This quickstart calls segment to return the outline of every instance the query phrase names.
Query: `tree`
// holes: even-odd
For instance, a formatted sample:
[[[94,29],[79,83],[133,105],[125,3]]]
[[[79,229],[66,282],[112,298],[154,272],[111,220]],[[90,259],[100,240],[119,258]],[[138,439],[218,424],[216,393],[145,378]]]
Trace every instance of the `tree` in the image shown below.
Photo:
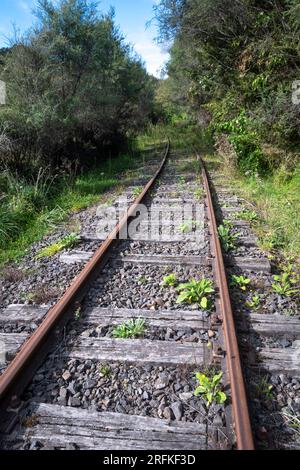
[[[184,102],[187,109],[197,114],[203,105],[213,111],[215,127],[230,127],[230,122],[242,115],[246,116],[247,125],[243,132],[249,133],[249,140],[254,140],[251,132],[255,130],[262,141],[271,142],[281,145],[296,146],[300,136],[299,109],[292,104],[291,95],[292,82],[299,78],[300,63],[299,48],[299,35],[300,13],[298,0],[241,0],[237,1],[225,0],[161,0],[155,9],[160,29],[160,42],[172,40],[171,57],[167,70],[174,97],[182,107]]]
[[[154,90],[153,84],[142,63],[129,46],[124,43],[122,35],[114,23],[114,10],[105,15],[98,13],[96,5],[85,0],[60,0],[57,5],[48,0],[39,0],[36,14],[38,22],[21,40],[16,41],[5,61],[5,68],[2,75],[8,86],[8,106],[0,111],[0,124],[5,125],[10,138],[14,143],[15,151],[10,164],[20,170],[31,163],[31,172],[33,166],[42,162],[54,165],[60,162],[62,158],[77,159],[87,159],[89,155],[99,155],[104,147],[123,141],[128,134],[142,124],[150,116]]]

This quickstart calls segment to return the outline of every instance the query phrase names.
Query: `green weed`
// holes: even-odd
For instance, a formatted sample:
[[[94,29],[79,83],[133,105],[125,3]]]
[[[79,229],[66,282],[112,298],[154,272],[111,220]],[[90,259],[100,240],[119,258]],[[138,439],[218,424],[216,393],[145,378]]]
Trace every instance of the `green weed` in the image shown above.
[[[218,227],[218,232],[221,243],[223,248],[225,252],[228,252],[234,250],[236,246],[236,242],[238,238],[240,235],[240,233],[232,233],[231,229],[230,227],[223,224]]]
[[[109,377],[109,376],[111,372],[110,366],[107,364],[100,364],[99,368],[99,372],[101,376],[105,378]]]
[[[135,187],[133,191],[133,196],[136,198],[142,193],[143,189],[142,187]]]
[[[165,287],[168,286],[172,287],[176,285],[177,284],[177,280],[176,275],[172,273],[172,274],[169,275],[164,277],[163,279],[163,283],[161,284]]]
[[[246,302],[246,306],[254,310],[259,310],[261,303],[261,297],[258,295],[253,295],[251,299]]]
[[[72,248],[77,245],[80,241],[80,237],[77,233],[72,233],[64,237],[55,243],[42,249],[37,255],[36,257],[37,259],[45,257],[49,257],[53,256],[64,249],[68,249]]]
[[[207,409],[214,403],[218,404],[222,404],[226,402],[227,398],[226,394],[222,390],[221,379],[222,381],[223,373],[221,372],[211,377],[197,371],[195,374],[198,385],[194,391],[194,395],[197,396],[201,395],[202,399],[206,402]]]
[[[180,294],[177,300],[177,303],[190,303],[188,304],[196,303],[203,309],[209,308],[211,303],[210,296],[214,293],[213,282],[204,278],[198,281],[194,279],[190,280],[188,283],[181,284],[177,287],[177,291],[181,293]]]
[[[243,276],[232,275],[230,284],[235,287],[235,286],[240,288],[242,291],[246,291],[248,287],[252,280]]]
[[[194,191],[194,195],[195,199],[200,200],[202,199],[204,193],[203,189],[199,187],[200,188],[198,188]]]
[[[195,229],[199,226],[199,222],[198,222],[194,220],[190,220],[190,221],[185,222],[179,225],[179,228],[180,232],[184,234],[192,232]]]
[[[300,288],[295,288],[295,284],[297,284],[298,280],[290,275],[287,271],[282,274],[273,276],[274,281],[277,281],[271,285],[274,291],[278,294],[283,297],[290,297],[300,292]]]
[[[274,397],[274,389],[273,385],[270,384],[269,381],[268,377],[263,377],[255,384],[255,388],[257,396],[262,399],[268,401],[273,399]]]
[[[134,338],[139,337],[144,335],[145,329],[145,320],[141,318],[137,318],[139,319],[131,319],[122,323],[122,324],[117,326],[113,329],[112,334],[115,338],[123,338],[121,339]]]

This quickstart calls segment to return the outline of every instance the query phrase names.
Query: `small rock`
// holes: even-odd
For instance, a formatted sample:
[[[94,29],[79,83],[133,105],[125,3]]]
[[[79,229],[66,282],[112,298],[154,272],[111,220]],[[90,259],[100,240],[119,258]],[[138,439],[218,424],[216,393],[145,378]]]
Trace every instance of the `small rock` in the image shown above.
[[[65,387],[61,387],[59,392],[59,396],[62,398],[66,398],[67,396],[67,389]]]
[[[44,379],[44,375],[42,374],[37,374],[35,377],[35,381],[38,382],[43,381]]]
[[[222,417],[219,413],[215,415],[213,419],[213,424],[216,426],[223,426],[223,419]]]
[[[86,330],[84,331],[79,335],[84,338],[88,338],[90,335],[90,330]]]
[[[66,446],[66,450],[78,450],[78,448],[76,444],[72,443],[68,443]]]
[[[62,374],[62,378],[66,381],[68,381],[71,377],[71,373],[67,370]]]
[[[299,348],[300,350],[300,340],[294,340],[292,344],[293,348]]]
[[[77,394],[76,393],[75,387],[75,383],[73,382],[71,382],[67,388],[68,391],[73,395]]]
[[[271,376],[271,379],[270,380],[273,385],[278,385],[280,384],[280,380],[279,377],[275,376]]]
[[[178,331],[177,334],[176,339],[178,340],[182,338],[184,336],[185,332],[183,331]]]
[[[39,441],[33,440],[35,441],[32,441],[30,445],[29,450],[38,450],[42,448],[43,446]]]
[[[181,420],[183,413],[183,407],[181,402],[176,402],[172,404],[171,407],[170,407],[174,415],[176,420]]]
[[[161,375],[157,380],[155,383],[155,389],[157,390],[161,390],[167,387],[169,383],[169,377],[166,375]]]
[[[75,407],[79,407],[81,406],[81,402],[80,398],[72,397],[70,397],[68,402],[69,406]]]
[[[208,330],[208,337],[211,338],[215,337],[215,332],[212,330]]]
[[[60,397],[58,397],[57,400],[57,404],[59,404],[61,406],[65,406],[67,405],[67,401],[66,398]]]
[[[166,332],[165,339],[168,340],[172,337],[174,333],[172,329],[168,327]]]
[[[164,307],[164,303],[163,299],[159,298],[156,300],[156,304],[161,307]]]
[[[174,387],[174,391],[177,392],[182,389],[182,385],[178,383],[175,383],[173,387]]]
[[[300,398],[296,397],[298,398],[295,398],[293,405],[296,410],[300,411]]]
[[[279,376],[281,383],[282,384],[284,385],[288,383],[286,376],[284,374],[280,374]]]
[[[101,400],[103,401],[101,402],[104,407],[107,408],[109,408],[107,407],[111,404],[111,400],[109,399],[103,399],[105,400]]]
[[[144,391],[143,394],[143,399],[145,400],[149,400],[149,395],[147,391]]]
[[[193,397],[193,393],[189,392],[183,392],[179,394],[179,398],[184,401],[186,401],[192,398]]]
[[[123,406],[118,403],[116,406],[116,412],[123,414],[127,413],[126,412],[126,411],[123,407]]]
[[[286,348],[290,347],[292,343],[290,343],[292,342],[288,340],[284,338],[284,340],[283,338],[280,342],[280,344],[282,348]]]
[[[267,429],[264,426],[260,427],[257,431],[257,436],[259,440],[267,440],[268,438],[268,433]]]
[[[97,384],[97,381],[93,379],[87,379],[84,384],[84,389],[87,390],[94,388]]]
[[[163,415],[165,419],[170,420],[171,420],[173,415],[172,416],[172,412],[170,408],[171,407],[166,407],[163,412]]]

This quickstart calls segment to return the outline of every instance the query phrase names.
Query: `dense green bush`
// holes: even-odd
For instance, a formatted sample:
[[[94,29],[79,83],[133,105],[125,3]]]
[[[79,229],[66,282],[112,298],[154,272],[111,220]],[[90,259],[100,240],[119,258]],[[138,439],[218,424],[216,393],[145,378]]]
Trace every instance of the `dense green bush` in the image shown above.
[[[228,136],[228,140],[236,154],[236,161],[241,171],[248,174],[258,174],[262,175],[267,173],[270,169],[269,162],[262,150],[258,134],[255,130],[255,123],[248,118],[247,118],[245,109],[241,110],[238,116],[233,119],[225,120],[224,113],[224,105],[221,111],[216,111],[213,115],[213,119],[210,126],[215,133],[226,133]],[[215,106],[211,106],[212,111]]]
[[[36,15],[38,24],[23,37],[16,39],[9,50],[1,55],[3,64],[0,69],[0,78],[7,83],[7,106],[0,107],[0,133],[6,138],[6,148],[0,148],[0,167],[7,167],[29,175],[37,171],[40,166],[61,164],[62,159],[74,160],[79,159],[84,163],[94,162],[109,148],[114,152],[120,148],[129,134],[134,132],[144,124],[151,115],[156,80],[148,75],[141,61],[124,42],[121,34],[115,25],[113,11],[106,15],[99,14],[96,5],[85,0],[61,0],[55,3],[47,0],[39,0]]]
[[[203,106],[210,111],[214,131],[227,133],[237,154],[239,166],[244,171],[267,173],[270,169],[270,163],[276,160],[264,155],[262,148],[265,143],[294,152],[299,152],[300,124],[300,106],[292,103],[292,82],[299,79],[300,59],[299,52],[300,30],[300,9],[298,0],[243,0],[239,1],[219,0],[161,0],[155,8],[157,18],[160,25],[160,38],[161,42],[173,40],[171,50],[171,58],[167,67],[168,77],[164,86],[166,96],[170,96],[190,113],[199,116]],[[246,122],[241,124],[242,115]],[[242,124],[242,130],[237,127]]]

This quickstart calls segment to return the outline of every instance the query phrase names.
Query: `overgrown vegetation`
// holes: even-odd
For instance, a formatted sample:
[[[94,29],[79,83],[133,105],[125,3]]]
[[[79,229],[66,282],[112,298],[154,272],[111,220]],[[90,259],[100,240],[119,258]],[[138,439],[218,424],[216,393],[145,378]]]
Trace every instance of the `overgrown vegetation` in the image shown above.
[[[177,299],[177,303],[190,303],[188,304],[196,303],[203,309],[208,309],[211,305],[211,295],[214,293],[213,282],[210,280],[204,278],[200,280],[193,279],[186,283],[181,284],[177,287],[177,291],[181,293],[180,294]]]
[[[172,287],[176,285],[178,281],[177,280],[176,274],[172,273],[171,274],[164,277],[162,285],[165,287]]]
[[[259,309],[261,305],[261,296],[257,295],[253,295],[250,300],[249,299],[246,303],[246,306],[254,310],[259,310]]]
[[[41,238],[43,234],[64,220],[69,212],[79,210],[98,200],[101,193],[120,183],[118,178],[123,171],[133,166],[133,154],[142,147],[134,141],[136,134],[153,120],[157,120],[154,99],[156,79],[148,75],[141,60],[125,42],[121,33],[115,24],[113,9],[107,14],[101,14],[97,5],[86,0],[61,0],[57,2],[38,0],[36,10],[36,24],[22,36],[16,33],[8,48],[0,50],[0,79],[6,83],[6,105],[0,106],[0,263],[21,256],[30,243]]]
[[[138,160],[135,156],[123,154],[111,160],[106,161],[81,175],[71,177],[65,176],[58,178],[52,183],[53,179],[46,173],[44,177],[48,182],[48,186],[43,182],[38,185],[33,181],[28,181],[24,179],[14,178],[9,174],[5,172],[0,176],[0,187],[3,192],[0,202],[0,264],[16,259],[23,255],[29,245],[33,242],[39,240],[48,232],[67,219],[68,214],[81,210],[105,197],[104,192],[121,184],[119,177],[126,170],[135,166]]]
[[[70,233],[56,242],[51,245],[44,248],[37,254],[37,258],[50,257],[65,249],[69,249],[75,247],[80,241],[80,237],[78,234],[74,233]]]
[[[54,2],[47,0],[38,0],[36,11],[36,25],[22,37],[16,36],[12,41],[10,48],[3,58],[4,63],[0,71],[0,77],[7,83],[7,105],[0,108],[0,126],[1,144],[0,165],[23,174],[35,174],[40,166],[62,164],[66,161],[74,167],[78,162],[91,163],[104,157],[105,153],[118,151],[128,134],[142,128],[153,112],[153,102],[155,79],[148,75],[141,61],[124,41],[122,35],[114,23],[114,10],[107,14],[100,14],[97,5],[86,0],[61,0]]]
[[[241,276],[235,275],[231,275],[230,282],[231,285],[234,286],[239,287],[240,290],[245,291],[246,291],[249,286],[251,282],[251,279],[244,277],[246,276],[240,275]]]
[[[104,363],[99,365],[99,369],[100,376],[105,378],[109,377],[110,373],[111,373],[111,369],[109,365]]]
[[[288,256],[296,256],[300,261],[300,236],[299,238],[300,226],[299,214],[300,208],[300,166],[296,165],[294,169],[286,172],[282,169],[275,170],[272,175],[267,176],[263,178],[247,177],[238,173],[232,169],[227,171],[228,176],[235,187],[243,197],[256,203],[258,210],[261,215],[255,222],[255,231],[259,238],[260,246],[263,250],[272,253],[278,250],[282,250],[285,258]]]
[[[225,252],[229,252],[235,249],[236,247],[236,242],[238,239],[240,235],[240,233],[234,233],[233,231],[233,227],[231,223],[227,221],[224,221],[218,228],[218,232],[219,236],[223,249]]]
[[[125,321],[120,325],[117,326],[113,329],[112,334],[115,338],[127,339],[128,338],[136,338],[144,335],[145,331],[145,320],[141,318],[137,318],[139,319],[131,319],[127,321]]]
[[[221,381],[223,376],[222,372],[216,374],[211,377],[200,372],[196,372],[195,375],[198,385],[195,390],[194,393],[195,396],[200,396],[206,403],[207,409],[214,403],[219,404],[223,404],[227,399],[227,395],[222,390],[222,386]]]
[[[299,108],[292,102],[292,82],[299,79],[298,69],[299,65],[298,45],[300,21],[298,0],[268,0],[263,2],[256,0],[242,0],[238,2],[227,0],[161,0],[155,9],[160,26],[160,42],[173,42],[171,48],[171,59],[167,67],[169,78],[163,85],[160,95],[162,103],[167,103],[166,96],[170,101],[171,111],[180,109],[181,113],[188,111],[200,114],[202,108],[213,117],[212,128],[218,132],[223,132],[230,136],[230,142],[235,149],[239,165],[245,171],[266,171],[271,166],[281,164],[280,159],[276,162],[265,155],[262,144],[269,142],[280,146],[287,145],[291,148],[298,146],[299,130]]]
[[[168,78],[160,84],[157,98],[173,123],[173,116],[190,115],[202,128],[208,125],[229,176],[235,175],[235,183],[241,187],[246,197],[257,203],[259,212],[267,223],[256,220],[254,214],[247,214],[262,236],[262,247],[267,251],[282,249],[288,254],[300,255],[299,224],[300,197],[299,186],[300,163],[299,158],[300,115],[299,92],[299,54],[300,8],[298,0],[243,0],[236,2],[228,0],[161,0],[155,7],[156,18],[160,26],[159,41],[170,45],[171,58],[166,68]]]
[[[179,227],[178,227],[181,233],[186,234],[191,232],[197,228],[199,224],[200,223],[195,220],[189,220],[179,225]]]
[[[291,407],[287,407],[282,413],[282,415],[288,427],[294,431],[299,437],[300,435],[300,420],[299,413],[298,413]]]
[[[291,275],[287,272],[286,272],[280,275],[276,275],[273,277],[275,282],[272,285],[273,290],[278,294],[283,297],[290,297],[300,293],[300,289],[294,285],[299,284],[299,279]]]
[[[269,378],[268,376],[262,376],[255,384],[255,390],[257,395],[261,400],[268,401],[272,400],[274,397],[274,386],[270,383]]]

